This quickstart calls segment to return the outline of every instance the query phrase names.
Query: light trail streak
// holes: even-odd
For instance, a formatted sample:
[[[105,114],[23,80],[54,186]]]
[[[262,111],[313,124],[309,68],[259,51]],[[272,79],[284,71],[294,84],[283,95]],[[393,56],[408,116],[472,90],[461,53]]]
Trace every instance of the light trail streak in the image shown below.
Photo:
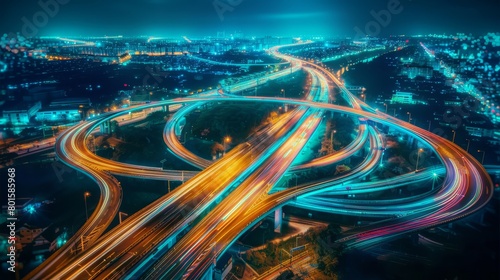
[[[352,98],[353,109],[306,100],[294,100],[278,98],[221,96],[192,98],[161,102],[139,107],[143,109],[178,103],[206,102],[214,100],[221,101],[260,102],[286,103],[311,108],[305,117],[317,121],[320,111],[325,110],[335,111],[357,117],[366,118],[402,131],[411,135],[418,139],[428,148],[435,151],[446,170],[446,176],[441,189],[432,196],[435,206],[419,212],[409,210],[403,218],[391,219],[373,226],[360,233],[354,233],[336,242],[345,242],[350,246],[369,246],[397,235],[448,222],[475,212],[488,202],[492,194],[492,183],[483,167],[471,156],[452,143],[428,132],[379,112],[361,111],[360,104],[367,109],[366,105]],[[216,240],[220,247],[219,252],[223,251],[242,231],[262,217],[266,213],[290,202],[296,197],[309,193],[318,192],[326,185],[318,184],[296,187],[262,197],[256,190],[253,196],[247,196],[248,200],[243,202],[236,207],[226,197],[221,204],[208,214],[209,218],[223,214],[224,219],[219,218],[217,226],[206,217],[194,226],[210,230],[189,231],[186,236],[193,236],[194,240],[202,240],[211,235],[210,240]],[[287,170],[293,157],[282,157],[292,147],[297,153],[306,141],[294,142],[289,142],[273,152],[277,156],[269,157],[268,163],[256,162],[255,168],[262,165],[264,172],[249,174],[251,180],[264,175],[265,181],[276,182]],[[199,276],[210,263],[209,257],[199,258],[200,254],[213,243],[205,241],[194,243],[183,237],[176,246],[180,244],[196,244],[191,254],[183,255],[191,260],[181,263],[175,260],[174,264],[180,268],[168,271],[183,275],[183,271],[189,270],[191,274],[186,277]],[[181,188],[176,192],[171,193],[164,202],[139,213],[128,219],[129,223],[119,229],[128,228],[131,233],[141,229],[141,225],[145,225],[144,219],[151,220],[161,212],[159,207],[171,207],[165,201],[173,202],[178,194],[184,193],[189,199],[208,195],[203,191],[197,191],[192,198],[186,189]],[[359,176],[367,175],[377,166],[382,152],[373,148],[370,155],[352,172],[336,179],[337,183],[344,181],[348,182]],[[370,127],[370,146],[380,146],[380,140],[374,128]],[[244,207],[253,201],[249,215],[237,215]],[[240,198],[244,188],[236,188],[228,197]],[[84,134],[86,126],[82,125],[71,132],[79,135]],[[303,63],[316,70],[323,76],[325,71],[309,63]],[[298,130],[296,135],[306,137],[313,133]],[[100,169],[101,164],[91,162],[89,169]],[[269,189],[269,184],[262,184],[259,188],[267,193]],[[79,142],[71,142],[71,148],[86,150],[78,147]],[[304,129],[314,129],[315,125],[310,125],[302,121],[305,125]],[[171,250],[166,254],[179,254],[180,250]],[[197,200],[196,207],[205,205],[202,200]],[[192,185],[193,189],[199,182],[195,176]],[[72,155],[68,152],[60,152],[61,157]],[[196,260],[196,268],[189,266]],[[335,83],[340,82],[334,77],[330,77]],[[350,95],[344,86],[344,94]],[[99,245],[101,250],[109,246]],[[225,205],[232,204],[229,211]],[[226,215],[230,210],[235,215]],[[131,167],[127,172],[133,171],[135,167]],[[460,173],[465,168],[466,174]],[[68,140],[57,140],[62,143]],[[209,227],[201,227],[208,223]],[[85,156],[84,152],[78,156]],[[269,167],[276,164],[276,168]],[[82,256],[87,259],[88,254]],[[202,173],[209,174],[207,170]],[[320,82],[323,87],[325,82]]]

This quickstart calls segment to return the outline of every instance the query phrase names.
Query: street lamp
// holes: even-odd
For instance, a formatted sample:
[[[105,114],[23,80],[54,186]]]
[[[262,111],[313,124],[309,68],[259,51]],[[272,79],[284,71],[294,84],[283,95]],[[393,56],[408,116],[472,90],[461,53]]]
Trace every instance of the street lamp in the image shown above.
[[[470,139],[466,139],[467,143],[468,142],[467,146],[466,151],[469,152],[470,143]]]
[[[227,137],[224,137],[223,141],[224,153],[226,152],[226,143],[230,143],[231,139],[229,136],[225,136]]]
[[[482,157],[481,164],[484,164],[485,152],[486,151],[478,150],[479,153],[482,153]]]
[[[286,93],[284,89],[281,89],[281,93],[283,96],[283,98],[286,98]]]
[[[424,149],[420,148],[417,153],[417,160],[416,162],[415,173],[418,169],[418,165],[419,161],[420,153],[424,151],[422,150]]]
[[[366,103],[366,95],[365,94],[361,94],[361,98],[363,98],[363,102]]]
[[[90,195],[90,192],[86,191],[85,193],[84,191],[84,196],[85,208],[86,216],[86,220],[88,220],[88,214],[87,201],[87,197],[91,196]]]
[[[385,108],[385,112],[387,115],[388,108],[388,104],[386,103],[384,103]]]
[[[437,178],[437,173],[433,173],[433,177],[432,190],[434,190],[435,182]]]
[[[455,130],[452,130],[453,134],[452,142],[454,143],[455,142],[456,132]]]
[[[408,122],[411,123],[411,113],[409,112],[407,112],[408,118]]]
[[[428,120],[429,126],[428,127],[428,131],[432,130],[431,129],[431,122],[432,124],[431,120]]]
[[[334,134],[338,131],[335,130],[332,130],[331,132],[330,139],[332,143],[332,148],[334,144],[333,142],[333,138]]]

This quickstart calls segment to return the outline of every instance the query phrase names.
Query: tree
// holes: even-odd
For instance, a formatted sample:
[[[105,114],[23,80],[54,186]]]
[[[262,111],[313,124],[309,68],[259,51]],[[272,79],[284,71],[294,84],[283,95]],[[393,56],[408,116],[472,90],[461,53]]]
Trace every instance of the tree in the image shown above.
[[[40,134],[40,130],[37,129],[32,127],[27,128],[23,129],[20,133],[21,136],[26,137],[31,136],[35,136]]]
[[[216,142],[212,145],[211,150],[212,157],[213,156],[217,155],[217,153],[220,153],[224,152],[224,146],[221,144],[217,142]]]
[[[246,260],[249,262],[253,263],[255,259],[254,252],[252,251],[248,251],[246,254]]]
[[[276,111],[272,111],[269,115],[268,120],[266,121],[270,122],[278,117],[278,113]]]
[[[347,172],[352,169],[346,165],[338,165],[337,167],[336,165],[336,170],[334,175],[337,175],[342,173]]]
[[[255,258],[254,260],[257,265],[257,266],[261,267],[265,265],[266,263],[266,255],[264,253],[260,252],[255,252]]]

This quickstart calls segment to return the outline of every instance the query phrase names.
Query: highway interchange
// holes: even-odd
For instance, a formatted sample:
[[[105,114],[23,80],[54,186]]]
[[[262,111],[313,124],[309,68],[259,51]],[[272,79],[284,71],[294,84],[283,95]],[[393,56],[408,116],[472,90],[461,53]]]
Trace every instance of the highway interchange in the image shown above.
[[[63,163],[88,175],[98,184],[101,190],[101,198],[92,216],[67,244],[26,277],[26,279],[158,279],[199,279],[222,253],[245,232],[269,213],[289,203],[308,209],[351,215],[388,218],[380,222],[347,234],[337,241],[350,246],[369,246],[395,236],[449,222],[473,213],[485,205],[493,194],[493,184],[485,170],[473,157],[451,142],[422,129],[372,109],[349,92],[338,78],[323,67],[279,53],[279,48],[273,48],[270,53],[291,63],[291,68],[273,74],[269,79],[285,76],[302,68],[314,78],[307,100],[295,100],[283,98],[245,97],[213,91],[194,97],[158,102],[107,114],[69,129],[57,139],[56,154]],[[215,162],[204,160],[192,154],[180,144],[174,132],[177,120],[206,101],[263,102],[296,105],[293,109]],[[170,170],[113,162],[94,155],[86,146],[86,139],[102,122],[118,118],[132,110],[141,110],[173,104],[185,104],[167,123],[164,132],[164,140],[171,151],[183,160],[203,170],[199,172]],[[442,164],[434,169],[400,176],[378,182],[359,182],[360,178],[367,176],[377,168],[381,161],[384,142],[378,128],[382,126],[408,134],[418,140],[419,147],[436,154]],[[318,127],[323,115],[327,110],[349,115],[358,120],[358,136],[350,145],[335,153],[301,165],[292,164]],[[103,234],[117,213],[121,202],[121,186],[113,175],[160,180],[177,180],[185,183],[127,219],[122,224]],[[307,183],[275,192],[270,191],[286,174],[342,161],[367,146],[369,151],[362,162],[351,170],[333,179]],[[378,191],[403,185],[410,180],[417,182],[431,179],[437,175],[443,177],[443,183],[421,196],[397,200],[375,200],[325,199],[325,195],[336,195]],[[328,103],[333,86],[339,88],[351,107],[336,106]],[[264,81],[250,80],[234,86],[231,93],[259,85]]]

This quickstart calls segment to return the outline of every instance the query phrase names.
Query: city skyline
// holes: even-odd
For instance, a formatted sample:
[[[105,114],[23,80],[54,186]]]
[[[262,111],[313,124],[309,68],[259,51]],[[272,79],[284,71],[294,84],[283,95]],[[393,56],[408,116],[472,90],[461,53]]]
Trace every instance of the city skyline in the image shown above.
[[[33,2],[22,0],[22,4],[13,1],[4,4],[0,25],[0,33],[22,33],[35,36],[98,36],[110,35],[137,36],[143,35],[168,37],[191,36],[216,36],[217,32],[241,33],[248,37],[255,36],[359,36],[358,29],[369,35],[429,34],[434,33],[471,33],[475,35],[498,31],[500,21],[495,12],[500,9],[500,4],[485,0],[475,1],[456,1],[451,4],[420,0],[390,0],[368,1],[359,0],[346,3],[333,1],[310,1],[306,3],[299,1],[253,2],[241,0],[225,2],[221,0],[209,1],[197,0],[190,3],[183,1],[163,1],[159,0],[143,1],[121,1],[119,4],[111,1],[52,0]],[[379,25],[369,25],[373,21]]]

